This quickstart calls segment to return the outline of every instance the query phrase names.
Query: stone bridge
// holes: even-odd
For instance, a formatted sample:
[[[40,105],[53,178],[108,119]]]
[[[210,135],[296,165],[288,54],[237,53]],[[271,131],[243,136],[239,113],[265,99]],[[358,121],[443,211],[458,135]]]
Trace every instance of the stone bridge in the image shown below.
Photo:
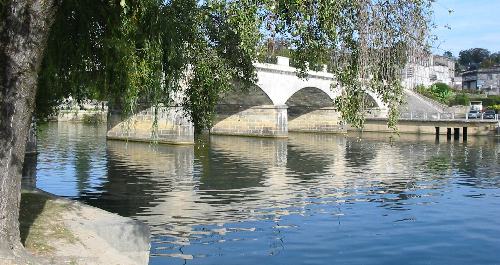
[[[244,94],[240,91],[229,94],[218,106],[217,110],[219,115],[210,133],[215,134],[242,135],[270,137],[287,137],[289,131],[310,132],[345,132],[345,128],[339,125],[339,114],[333,106],[332,100],[338,96],[341,91],[335,91],[331,89],[331,85],[334,81],[333,74],[324,71],[320,72],[310,71],[307,79],[301,79],[296,76],[296,69],[289,66],[289,59],[284,57],[278,57],[278,64],[268,64],[256,63],[258,82],[255,87],[250,88],[248,93]],[[387,109],[373,92],[367,92],[382,111]]]
[[[339,95],[340,91],[333,91],[330,86],[334,82],[333,74],[324,71],[318,72],[310,71],[307,79],[301,79],[296,76],[296,69],[289,66],[289,59],[285,57],[278,57],[278,64],[268,64],[256,63],[258,82],[254,87],[248,88],[248,92],[236,91],[228,94],[217,107],[218,115],[210,134],[238,135],[268,137],[287,137],[289,131],[310,132],[346,132],[346,127],[339,125],[339,114],[333,106],[332,100]],[[170,107],[159,111],[158,136],[152,136],[153,109],[146,109],[124,121],[119,114],[110,112],[108,119],[108,138],[149,141],[155,138],[160,142],[171,143],[194,143],[194,129],[180,108]],[[383,114],[387,109],[376,95],[367,91]]]
[[[333,106],[332,101],[341,91],[332,90],[331,85],[334,81],[334,75],[325,71],[317,72],[309,71],[307,79],[301,79],[296,76],[296,69],[289,66],[289,59],[284,57],[278,57],[278,64],[266,64],[256,63],[258,82],[254,87],[247,88],[247,93],[240,90],[229,93],[220,103],[217,107],[217,114],[211,134],[252,136],[283,138],[287,137],[289,132],[307,132],[344,133],[348,130],[354,129],[339,124],[340,115]],[[154,111],[150,108],[145,109],[136,115],[125,120],[121,120],[121,115],[109,109],[107,138],[134,140],[132,141],[148,141],[155,140],[162,143],[187,144],[194,144],[194,128],[180,107],[167,107],[160,109],[158,117],[158,131],[153,134]],[[462,134],[466,140],[467,134],[475,135],[498,134],[498,120],[469,121],[462,117],[458,119],[448,117],[440,110],[433,108],[426,108],[427,103],[418,100],[414,93],[407,92],[405,96],[408,102],[414,101],[404,108],[410,108],[413,104],[421,111],[428,113],[430,118],[437,115],[438,120],[426,119],[407,119],[402,116],[398,125],[399,132],[420,133],[447,134],[449,139],[452,131],[456,138]],[[370,111],[378,117],[368,117],[363,131],[384,131],[393,130],[387,128],[387,108],[375,94],[367,91],[376,106],[376,111]]]

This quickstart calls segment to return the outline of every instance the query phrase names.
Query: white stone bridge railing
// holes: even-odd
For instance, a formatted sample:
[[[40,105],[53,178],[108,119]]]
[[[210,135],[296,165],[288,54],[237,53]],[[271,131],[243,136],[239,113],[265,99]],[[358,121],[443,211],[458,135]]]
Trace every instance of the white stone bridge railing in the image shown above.
[[[476,118],[469,117],[467,113],[437,113],[415,112],[401,112],[401,115],[397,118],[400,120],[417,120],[421,121],[424,120],[434,120],[436,121],[441,120],[445,121],[456,120],[463,120],[461,121],[470,120],[495,121],[499,121],[500,114],[495,114],[494,118],[485,118],[484,113],[479,113]],[[366,119],[376,119],[387,118],[387,116],[376,112],[368,112],[364,115]]]

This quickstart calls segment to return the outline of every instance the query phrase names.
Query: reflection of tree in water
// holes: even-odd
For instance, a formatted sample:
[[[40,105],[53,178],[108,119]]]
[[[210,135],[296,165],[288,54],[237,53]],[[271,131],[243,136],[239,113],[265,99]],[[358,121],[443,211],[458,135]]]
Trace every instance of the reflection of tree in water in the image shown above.
[[[354,168],[361,168],[369,164],[376,156],[376,150],[370,142],[364,141],[348,141],[346,147],[345,158],[347,162],[349,167]]]
[[[329,166],[331,162],[331,158],[326,157],[318,153],[313,153],[314,149],[309,152],[305,152],[305,150],[301,150],[293,146],[289,146],[288,150],[287,161],[287,168],[292,172],[294,172],[293,177],[305,180],[323,176],[326,170],[325,168]]]
[[[265,170],[262,165],[256,162],[252,164],[244,163],[239,159],[228,156],[224,153],[210,149],[205,160],[208,160],[200,172],[201,180],[199,190],[214,198],[208,203],[213,204],[227,204],[244,199],[247,200],[254,200],[253,195],[259,192],[254,189],[256,187],[262,187],[263,177]],[[205,148],[209,148],[207,145]]]
[[[37,159],[37,155],[35,154],[29,154],[25,156],[24,165],[23,163],[22,183],[23,185],[27,185],[29,186],[36,187],[36,175]]]
[[[103,185],[96,188],[97,192],[83,192],[80,196],[79,200],[83,201],[87,204],[112,212],[116,213],[122,216],[133,216],[138,214],[142,208],[147,206],[155,200],[149,191],[154,190],[156,184],[150,179],[146,177],[152,173],[145,170],[138,171],[134,166],[120,161],[121,157],[112,152],[108,152],[108,164],[107,162],[108,174],[107,181]]]
[[[435,156],[428,159],[426,160],[421,163],[422,168],[425,169],[426,174],[427,173],[438,174],[445,174],[453,167],[451,157],[447,156]]]
[[[83,142],[78,142],[75,147],[75,158],[74,165],[76,174],[77,182],[77,189],[80,194],[86,190],[90,187],[89,178],[90,180],[90,172],[92,167],[91,164],[92,163],[90,153],[85,147],[86,144],[82,143]]]
[[[149,145],[146,143],[128,143],[117,141],[108,141],[107,162],[108,175],[103,185],[96,188],[97,192],[87,192],[81,195],[80,200],[84,201],[88,204],[125,216],[133,216],[142,212],[144,208],[151,207],[151,204],[161,201],[163,196],[172,190],[172,179],[162,169],[157,167],[152,161],[163,163],[168,167],[170,162],[164,156],[160,155],[162,152],[155,153],[154,150],[148,150]],[[135,153],[139,156],[134,157]]]

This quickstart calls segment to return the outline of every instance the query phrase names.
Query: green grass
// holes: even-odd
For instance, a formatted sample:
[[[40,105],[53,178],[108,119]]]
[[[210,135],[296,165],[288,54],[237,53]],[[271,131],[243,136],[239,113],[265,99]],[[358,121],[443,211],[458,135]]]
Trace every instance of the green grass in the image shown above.
[[[77,240],[74,236],[61,222],[61,216],[63,212],[68,210],[68,206],[60,203],[58,203],[46,196],[25,191],[22,191],[21,195],[20,214],[19,220],[20,226],[21,241],[27,249],[29,249],[36,254],[44,254],[49,253],[55,250],[51,243],[61,240],[69,243],[73,243]]]

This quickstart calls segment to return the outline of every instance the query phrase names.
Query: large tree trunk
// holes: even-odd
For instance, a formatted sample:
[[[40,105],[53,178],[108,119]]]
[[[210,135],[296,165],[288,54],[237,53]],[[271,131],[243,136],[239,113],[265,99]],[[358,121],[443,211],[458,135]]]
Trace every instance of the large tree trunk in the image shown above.
[[[50,30],[60,0],[4,0],[5,6],[0,19],[0,257],[18,257],[23,255],[24,249],[20,242],[19,223],[19,212],[21,177],[28,131],[34,106],[37,83],[37,74],[39,70]]]

